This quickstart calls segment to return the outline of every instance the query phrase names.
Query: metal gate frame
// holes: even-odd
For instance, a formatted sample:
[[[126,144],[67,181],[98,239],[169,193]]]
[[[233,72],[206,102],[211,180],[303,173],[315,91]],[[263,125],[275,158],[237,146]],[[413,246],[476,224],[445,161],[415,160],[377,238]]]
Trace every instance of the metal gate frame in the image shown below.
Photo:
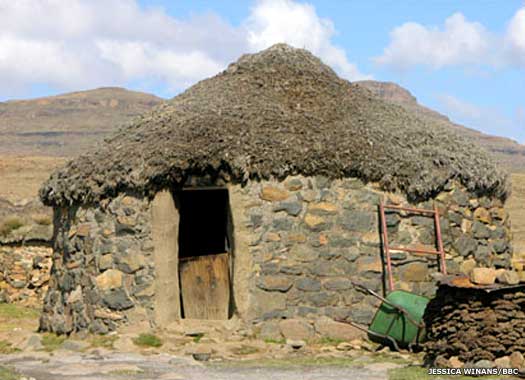
[[[381,227],[383,247],[385,255],[387,268],[389,290],[394,291],[394,283],[393,279],[391,258],[390,251],[401,251],[410,253],[414,253],[438,255],[440,256],[440,270],[443,274],[447,274],[446,268],[445,255],[442,238],[438,207],[435,204],[433,210],[410,208],[393,205],[385,205],[380,201],[379,207],[380,211]],[[385,209],[391,209],[401,211],[405,211],[413,214],[428,215],[433,215],[434,219],[436,239],[437,250],[430,250],[405,247],[390,247],[389,244],[388,236],[385,213]]]

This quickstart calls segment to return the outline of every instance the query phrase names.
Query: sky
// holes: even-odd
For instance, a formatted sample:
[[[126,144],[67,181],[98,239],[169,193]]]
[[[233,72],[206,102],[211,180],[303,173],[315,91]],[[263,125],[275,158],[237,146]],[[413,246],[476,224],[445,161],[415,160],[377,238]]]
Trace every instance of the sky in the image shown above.
[[[256,52],[279,42],[310,50],[349,81],[368,79],[395,82],[408,89],[421,103],[450,117],[453,121],[491,134],[509,137],[525,144],[525,0],[260,0],[247,1],[237,0],[0,0],[0,101],[44,96],[105,86],[120,86],[171,98],[198,81],[218,73],[244,53]]]

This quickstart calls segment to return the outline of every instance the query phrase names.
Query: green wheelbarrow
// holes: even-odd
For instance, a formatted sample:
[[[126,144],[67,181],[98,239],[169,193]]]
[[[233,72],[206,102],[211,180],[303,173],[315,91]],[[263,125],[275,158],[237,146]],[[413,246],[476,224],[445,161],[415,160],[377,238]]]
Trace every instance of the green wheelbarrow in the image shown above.
[[[389,345],[398,352],[400,347],[405,348],[414,348],[424,341],[426,333],[423,321],[423,315],[429,300],[428,298],[404,291],[400,290],[396,290],[389,293],[386,298],[367,288],[359,284],[353,283],[355,287],[362,289],[371,295],[383,301],[376,312],[370,325],[368,328],[360,324],[351,321],[339,319],[337,321],[349,324],[366,332],[372,341]]]

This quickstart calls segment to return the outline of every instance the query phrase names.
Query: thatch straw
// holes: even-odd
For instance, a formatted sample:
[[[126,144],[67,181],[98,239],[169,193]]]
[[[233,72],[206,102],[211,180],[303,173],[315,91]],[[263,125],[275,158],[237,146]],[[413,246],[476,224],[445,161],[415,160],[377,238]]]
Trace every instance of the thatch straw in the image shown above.
[[[506,174],[497,168],[487,153],[438,124],[423,120],[401,107],[383,102],[367,90],[342,79],[308,51],[279,44],[256,54],[245,55],[217,76],[201,81],[180,95],[142,116],[107,140],[96,150],[77,158],[55,173],[41,189],[41,197],[47,205],[57,205],[94,202],[126,190],[150,194],[165,186],[179,186],[189,175],[221,171],[228,174],[231,181],[244,181],[248,179],[284,178],[290,175],[302,174],[306,176],[323,175],[331,178],[358,177],[366,181],[379,181],[385,189],[403,191],[413,199],[426,199],[437,193],[452,179],[460,181],[471,191],[502,198],[507,195]]]

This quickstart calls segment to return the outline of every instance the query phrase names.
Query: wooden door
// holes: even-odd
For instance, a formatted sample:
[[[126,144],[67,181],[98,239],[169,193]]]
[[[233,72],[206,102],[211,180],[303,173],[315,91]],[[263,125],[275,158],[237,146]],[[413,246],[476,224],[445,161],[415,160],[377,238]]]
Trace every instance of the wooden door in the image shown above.
[[[228,257],[228,253],[182,258],[179,265],[181,288],[182,304],[184,312],[184,318],[193,319],[200,319],[223,320],[228,319],[228,315],[230,298],[230,287]]]

